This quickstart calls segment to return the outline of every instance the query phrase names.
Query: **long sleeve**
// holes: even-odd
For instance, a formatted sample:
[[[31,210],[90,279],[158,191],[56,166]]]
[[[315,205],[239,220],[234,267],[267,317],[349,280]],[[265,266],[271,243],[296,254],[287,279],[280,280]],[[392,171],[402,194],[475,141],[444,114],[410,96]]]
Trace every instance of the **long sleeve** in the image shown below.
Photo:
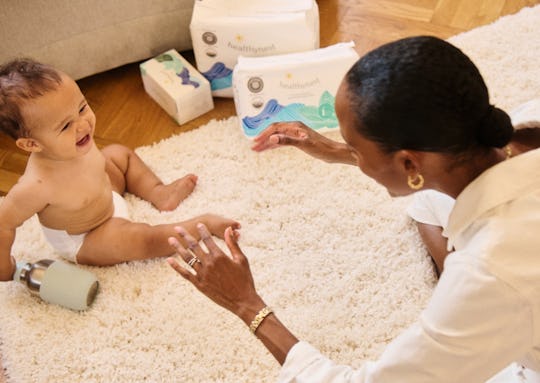
[[[438,285],[430,303],[417,322],[389,344],[378,360],[366,363],[356,369],[334,363],[305,342],[298,343],[289,353],[281,371],[279,382],[316,383],[338,382],[373,383],[434,383],[457,382],[482,383],[514,361],[524,355],[530,347],[533,330],[531,306],[518,292],[480,267],[471,273],[471,265],[463,260],[468,258],[466,254],[458,254]]]

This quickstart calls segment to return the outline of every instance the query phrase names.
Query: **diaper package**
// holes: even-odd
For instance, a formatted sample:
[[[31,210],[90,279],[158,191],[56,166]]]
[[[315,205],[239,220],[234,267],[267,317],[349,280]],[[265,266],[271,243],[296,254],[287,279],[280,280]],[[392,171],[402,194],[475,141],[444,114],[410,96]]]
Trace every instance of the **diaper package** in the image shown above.
[[[312,128],[321,131],[332,129],[338,127],[334,106],[336,93],[343,77],[350,68],[359,58],[352,41],[306,52],[264,57],[239,57],[233,73],[234,102],[243,132],[249,138],[253,138],[274,122],[289,121],[300,121]]]
[[[257,57],[312,50],[319,48],[319,15],[316,0],[234,0],[199,0],[194,2],[194,8],[190,28],[197,69],[210,81],[213,96],[232,97],[232,72],[239,55]]]
[[[178,124],[182,124],[207,112],[214,108],[213,100],[208,80],[201,74],[175,50],[172,49],[158,56],[140,64],[141,73],[144,89]]]

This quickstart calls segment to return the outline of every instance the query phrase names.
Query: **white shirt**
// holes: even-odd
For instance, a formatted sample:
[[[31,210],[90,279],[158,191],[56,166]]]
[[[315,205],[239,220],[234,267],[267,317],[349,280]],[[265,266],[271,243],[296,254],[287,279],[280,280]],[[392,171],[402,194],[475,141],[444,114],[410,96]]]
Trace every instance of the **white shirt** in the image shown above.
[[[502,162],[486,171],[465,188],[457,199],[445,232],[455,250],[446,260],[445,269],[426,308],[416,323],[390,343],[378,361],[363,364],[358,370],[332,362],[307,343],[301,341],[291,349],[281,370],[279,382],[344,382],[389,383],[454,382],[482,383],[515,360],[532,369],[540,372],[540,148]]]

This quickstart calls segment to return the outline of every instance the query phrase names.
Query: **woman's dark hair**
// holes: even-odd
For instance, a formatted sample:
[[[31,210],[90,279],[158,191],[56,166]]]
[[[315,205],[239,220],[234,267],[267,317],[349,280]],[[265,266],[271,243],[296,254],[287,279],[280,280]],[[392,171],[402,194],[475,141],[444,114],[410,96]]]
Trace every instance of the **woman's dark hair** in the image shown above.
[[[505,146],[512,138],[513,128],[509,116],[502,110],[490,105],[488,91],[479,70],[465,54],[453,45],[434,37],[420,36],[400,40],[381,46],[361,58],[347,73],[346,78],[349,100],[357,121],[357,131],[365,137],[380,144],[382,148],[388,152],[404,149],[460,154],[473,149]]]
[[[62,82],[60,73],[52,67],[29,59],[17,59],[0,66],[0,130],[15,139],[22,137],[27,136],[29,132],[26,126],[20,109],[23,102],[27,100],[41,96],[47,92],[56,88]]]

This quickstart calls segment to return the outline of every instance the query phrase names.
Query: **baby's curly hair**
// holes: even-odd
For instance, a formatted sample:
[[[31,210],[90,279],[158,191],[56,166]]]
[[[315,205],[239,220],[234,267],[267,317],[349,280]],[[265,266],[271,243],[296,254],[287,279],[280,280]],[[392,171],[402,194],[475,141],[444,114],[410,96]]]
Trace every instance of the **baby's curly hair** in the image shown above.
[[[41,96],[50,91],[55,89],[62,81],[60,72],[48,65],[37,62],[31,59],[23,58],[10,61],[0,66],[0,130],[14,139],[28,136],[29,131],[26,125],[20,109],[25,100],[29,100]]]

